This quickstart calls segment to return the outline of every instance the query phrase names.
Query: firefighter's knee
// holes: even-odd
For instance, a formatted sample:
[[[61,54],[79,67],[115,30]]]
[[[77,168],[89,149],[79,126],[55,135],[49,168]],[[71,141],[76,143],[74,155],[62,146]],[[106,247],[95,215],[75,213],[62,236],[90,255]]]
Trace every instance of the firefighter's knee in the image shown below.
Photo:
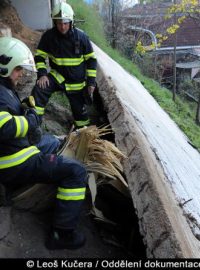
[[[75,180],[74,184],[78,185],[79,186],[85,186],[86,184],[87,179],[87,175],[85,167],[80,163],[74,160],[74,161],[71,166],[71,173],[73,176],[73,177]]]
[[[69,159],[65,157],[60,156],[58,164],[60,176],[62,174],[67,182],[74,186],[86,186],[87,182],[87,173],[85,168],[83,164],[78,161],[73,159]]]

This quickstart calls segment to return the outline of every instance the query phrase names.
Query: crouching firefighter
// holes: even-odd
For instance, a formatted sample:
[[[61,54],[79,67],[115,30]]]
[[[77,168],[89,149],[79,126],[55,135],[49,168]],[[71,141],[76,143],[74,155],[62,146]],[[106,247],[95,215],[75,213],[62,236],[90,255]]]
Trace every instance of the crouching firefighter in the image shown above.
[[[85,197],[86,183],[86,171],[82,164],[74,160],[66,158],[62,156],[57,156],[55,153],[59,145],[58,140],[52,136],[45,139],[39,136],[37,131],[35,137],[38,139],[33,142],[28,138],[34,138],[34,133],[38,128],[40,124],[40,119],[33,108],[25,110],[15,90],[18,81],[23,75],[23,68],[32,71],[36,71],[33,57],[30,50],[24,43],[17,39],[8,37],[1,37],[0,40],[0,132],[0,183],[8,190],[14,190],[23,184],[31,183],[32,184],[36,183],[55,184],[57,187],[57,193],[55,202],[55,206],[50,233],[46,242],[47,249],[75,249],[81,247],[85,242],[85,238],[83,234],[77,230],[77,226],[82,205]]]
[[[74,12],[69,4],[62,2],[54,6],[52,13],[52,18],[54,23],[54,27],[43,34],[36,51],[35,57],[36,67],[38,71],[38,79],[32,93],[36,102],[36,107],[38,115],[42,116],[44,113],[46,105],[52,93],[56,91],[61,91],[65,93],[69,101],[73,115],[75,127],[80,128],[89,125],[90,121],[88,116],[87,105],[91,105],[92,101],[93,92],[95,88],[96,69],[97,63],[95,55],[90,41],[85,33],[73,26]],[[47,71],[46,60],[49,59],[50,72]]]

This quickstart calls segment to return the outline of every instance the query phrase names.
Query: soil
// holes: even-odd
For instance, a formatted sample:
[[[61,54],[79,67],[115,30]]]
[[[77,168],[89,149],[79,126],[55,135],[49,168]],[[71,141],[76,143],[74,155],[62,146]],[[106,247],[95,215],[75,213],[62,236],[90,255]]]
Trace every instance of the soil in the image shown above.
[[[0,28],[3,24],[4,27],[8,27],[10,28],[12,32],[12,36],[19,39],[25,43],[32,51],[34,51],[38,43],[41,33],[38,31],[34,31],[24,25],[23,24],[20,19],[14,7],[9,4],[6,3],[9,1],[1,0],[0,7]]]
[[[86,245],[81,249],[74,251],[67,250],[55,251],[48,251],[44,245],[46,235],[48,231],[52,209],[51,207],[34,211],[34,209],[19,209],[14,205],[4,207],[0,207],[0,258],[106,258],[117,258],[144,257],[145,253],[143,245],[139,235],[137,221],[135,215],[131,216],[131,224],[129,219],[130,213],[134,213],[133,207],[129,205],[129,208],[122,208],[116,203],[119,201],[112,201],[113,206],[106,209],[107,214],[116,212],[117,208],[119,215],[113,217],[118,224],[115,228],[107,224],[96,222],[90,213],[91,207],[91,201],[89,192],[88,192],[81,218],[79,227],[85,233],[87,240]],[[11,28],[13,36],[20,39],[28,45],[33,52],[38,44],[41,33],[30,29],[23,25],[18,16],[15,9],[5,1],[1,1],[0,8],[0,24]],[[28,74],[18,87],[22,89],[19,93],[22,98],[29,94],[36,80],[36,76]],[[46,122],[50,122],[49,131],[59,134],[67,131],[68,126],[63,130],[63,122],[60,122],[50,113],[46,115]],[[104,201],[104,194],[98,201],[101,208],[101,202]],[[128,224],[131,229],[128,235],[126,225]],[[56,110],[60,111],[59,106],[54,104]],[[122,222],[121,224],[120,218],[128,223]],[[50,106],[49,112],[52,111]],[[103,206],[105,209],[105,201]],[[120,215],[121,211],[124,215]],[[32,196],[38,196],[36,194]]]
[[[89,208],[90,202],[86,201],[79,225],[79,229],[86,235],[87,240],[85,245],[83,248],[76,250],[64,250],[50,251],[45,248],[44,244],[47,233],[49,229],[48,225],[51,217],[51,210],[39,213],[33,213],[29,211],[18,210],[13,207],[1,207],[0,212],[1,220],[0,225],[1,229],[0,242],[0,258],[106,258],[130,257],[126,251],[119,247],[115,247],[104,243],[100,235],[100,231],[89,214]]]

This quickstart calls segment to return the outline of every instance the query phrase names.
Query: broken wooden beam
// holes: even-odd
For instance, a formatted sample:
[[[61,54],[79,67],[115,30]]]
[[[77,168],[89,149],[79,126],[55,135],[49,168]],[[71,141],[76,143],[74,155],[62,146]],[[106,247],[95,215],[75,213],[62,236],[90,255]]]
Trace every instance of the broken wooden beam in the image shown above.
[[[140,231],[143,237],[147,250],[147,257],[152,258],[198,258],[200,253],[200,156],[199,152],[190,145],[187,138],[183,133],[158,104],[138,80],[127,72],[100,49],[94,45],[98,61],[98,73],[97,80],[100,94],[102,98],[111,125],[115,133],[115,139],[117,147],[129,157],[124,163],[124,168],[135,209],[139,220]]]

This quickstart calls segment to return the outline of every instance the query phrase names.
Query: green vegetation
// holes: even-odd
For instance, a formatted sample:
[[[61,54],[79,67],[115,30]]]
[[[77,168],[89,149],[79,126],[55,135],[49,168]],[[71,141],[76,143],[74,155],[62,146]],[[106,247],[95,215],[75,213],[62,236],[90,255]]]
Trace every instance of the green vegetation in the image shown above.
[[[60,104],[60,105],[65,107],[69,109],[70,109],[70,107],[68,99],[64,93],[62,92],[55,92],[55,94],[54,92],[50,98],[50,102],[52,100],[54,102]]]
[[[122,56],[118,51],[113,49],[107,44],[106,39],[103,32],[103,24],[102,20],[96,11],[92,7],[87,5],[81,0],[68,0],[68,3],[72,5],[75,11],[76,19],[81,19],[85,20],[85,24],[78,24],[77,27],[82,28],[89,36],[91,40],[95,43],[111,57],[123,67],[131,74],[138,78],[144,86],[157,101],[160,105],[170,116],[177,124],[188,137],[194,146],[200,149],[200,127],[195,124],[195,120],[196,104],[192,106],[186,101],[180,97],[176,96],[176,102],[173,102],[172,97],[172,93],[168,90],[161,87],[157,82],[142,75],[138,67],[131,61]]]

